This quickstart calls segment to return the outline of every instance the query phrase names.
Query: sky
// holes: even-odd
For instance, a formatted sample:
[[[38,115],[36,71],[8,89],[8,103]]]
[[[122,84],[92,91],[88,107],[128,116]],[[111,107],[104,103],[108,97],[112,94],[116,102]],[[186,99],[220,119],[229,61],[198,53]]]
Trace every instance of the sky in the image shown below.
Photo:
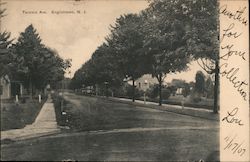
[[[3,6],[7,9],[6,14],[8,15],[4,17],[1,26],[1,30],[11,32],[11,37],[17,39],[20,33],[23,32],[28,25],[33,24],[33,25],[41,37],[43,44],[57,51],[60,56],[64,59],[71,58],[72,60],[71,74],[65,75],[68,77],[73,77],[74,72],[81,67],[81,65],[89,59],[98,46],[99,46],[103,43],[104,39],[110,32],[110,27],[120,15],[128,13],[137,13],[148,7],[148,2],[143,0],[122,0],[118,1],[112,0],[107,0],[63,1],[56,0],[52,1],[37,1],[33,0],[31,1],[27,0],[23,1],[19,0],[10,0]],[[166,80],[169,83],[173,78],[182,79],[189,81],[194,81],[196,71],[201,68],[195,63],[192,63],[188,71],[177,74],[169,74]],[[66,13],[55,14],[58,12],[68,12]]]

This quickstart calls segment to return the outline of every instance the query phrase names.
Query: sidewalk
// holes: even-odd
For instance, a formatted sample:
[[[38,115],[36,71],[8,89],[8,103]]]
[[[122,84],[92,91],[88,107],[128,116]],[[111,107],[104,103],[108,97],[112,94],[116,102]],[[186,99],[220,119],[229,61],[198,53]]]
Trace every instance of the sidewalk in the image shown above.
[[[5,139],[14,140],[14,141],[19,140],[20,140],[47,135],[56,133],[60,132],[60,130],[57,125],[55,113],[54,106],[51,99],[48,99],[44,104],[42,108],[35,121],[30,125],[28,125],[21,129],[16,129],[4,131],[1,131],[1,141]]]
[[[162,104],[162,106],[158,106],[158,103],[146,101],[146,102],[139,100],[135,100],[135,102],[131,102],[133,101],[130,99],[123,98],[109,97],[109,100],[113,100],[114,101],[123,103],[132,104],[138,106],[143,106],[155,109],[159,109],[162,110],[176,113],[186,115],[202,118],[211,120],[215,120],[219,121],[219,114],[214,114],[212,110],[205,109],[203,108],[199,108],[187,107],[181,108],[183,107],[178,105]]]

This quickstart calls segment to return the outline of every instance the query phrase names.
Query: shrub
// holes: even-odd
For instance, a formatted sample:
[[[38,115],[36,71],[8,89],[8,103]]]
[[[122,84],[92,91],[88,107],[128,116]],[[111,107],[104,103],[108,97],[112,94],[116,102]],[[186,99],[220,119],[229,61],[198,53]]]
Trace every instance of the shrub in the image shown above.
[[[168,87],[172,95],[175,96],[176,95],[177,87],[175,86],[170,86]]]
[[[148,90],[147,88],[146,94],[149,98],[154,99],[158,96],[158,85],[152,85],[154,86],[150,86]]]
[[[162,91],[162,98],[164,99],[168,99],[169,98],[171,94],[171,90],[168,88],[163,88]]]
[[[133,86],[129,85],[127,87],[126,85],[125,91],[125,95],[130,98],[134,97],[133,96]],[[135,98],[139,98],[139,97],[143,96],[143,94],[144,92],[136,88],[135,89],[135,93],[134,91]]]
[[[116,88],[114,88],[112,89],[115,97],[124,97],[125,95],[125,90],[123,86]]]
[[[201,100],[201,94],[195,91],[193,91],[190,96],[190,101],[196,103],[200,102]]]
[[[186,97],[191,93],[190,86],[188,83],[185,83],[184,86],[185,86],[183,90],[183,96]]]
[[[194,87],[196,92],[197,92],[203,95],[205,90],[205,75],[201,72],[203,71],[197,71],[195,78],[195,87]]]

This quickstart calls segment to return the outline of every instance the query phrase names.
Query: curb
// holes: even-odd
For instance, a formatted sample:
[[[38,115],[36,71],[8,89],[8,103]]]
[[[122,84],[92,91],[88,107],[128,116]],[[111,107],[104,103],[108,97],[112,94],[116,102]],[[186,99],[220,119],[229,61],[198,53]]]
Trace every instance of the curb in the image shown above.
[[[57,134],[61,133],[61,131],[59,130],[54,130],[56,131],[48,132],[40,133],[32,135],[22,136],[15,138],[5,138],[1,139],[1,143],[3,146],[6,145],[16,142],[28,140],[30,140],[40,137],[44,137]],[[6,141],[7,141],[7,143],[3,142]]]
[[[179,109],[169,106],[161,106],[149,104],[145,104],[136,102],[121,100],[114,98],[107,98],[107,100],[121,103],[130,104],[136,106],[141,106],[153,109],[161,110],[166,111],[183,115],[187,115],[189,116],[196,117],[209,120],[220,121],[219,118],[219,114],[215,114],[212,112],[201,111],[188,109]]]

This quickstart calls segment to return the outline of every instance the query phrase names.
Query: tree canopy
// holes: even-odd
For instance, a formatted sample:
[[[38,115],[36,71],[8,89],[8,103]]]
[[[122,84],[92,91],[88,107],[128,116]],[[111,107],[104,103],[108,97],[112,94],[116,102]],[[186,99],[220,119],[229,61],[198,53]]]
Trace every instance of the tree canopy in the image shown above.
[[[9,70],[11,66],[11,58],[12,60],[11,52],[9,48],[10,47],[13,40],[10,39],[11,34],[9,32],[5,31],[0,31],[0,76],[7,74],[10,74],[10,72]],[[7,9],[4,9],[0,8],[0,23],[1,23],[4,16],[5,16],[4,14],[6,10]],[[2,5],[4,4],[0,2],[0,5]]]
[[[10,40],[10,33],[6,32],[2,32],[4,33],[0,33],[0,76],[1,76],[5,74],[10,74],[10,71],[9,70],[11,66],[11,61],[12,57],[11,52],[9,48],[9,47],[11,44],[12,40]]]
[[[201,71],[197,71],[195,78],[195,87],[194,87],[196,92],[200,93],[198,94],[203,94],[205,91],[205,76]]]
[[[32,24],[26,28],[24,32],[20,33],[20,35],[16,43],[11,46],[11,50],[13,54],[12,64],[14,64],[16,68],[11,70],[13,74],[13,79],[17,80],[22,82],[27,89],[33,94],[36,89],[41,90],[48,84],[53,85],[64,78],[64,74],[67,68],[71,66],[70,60],[63,60],[56,51],[51,49],[43,44],[41,39],[35,28],[34,28]]]
[[[135,80],[144,74],[152,74],[153,77],[156,77],[159,83],[159,105],[161,105],[161,90],[162,84],[167,74],[180,72],[186,70],[190,61],[194,60],[198,60],[201,67],[209,73],[215,73],[217,68],[215,64],[218,59],[218,7],[217,0],[172,0],[166,1],[152,0],[148,8],[137,14],[129,14],[123,15],[116,19],[115,25],[111,27],[110,33],[106,38],[106,42],[100,50],[100,46],[93,54],[92,58],[89,60],[90,64],[88,68],[85,73],[91,73],[97,76],[101,76],[107,80],[113,78],[109,74],[113,74],[117,73],[123,75],[115,75],[121,78],[127,78],[133,81],[133,88]],[[106,57],[106,64],[116,69],[111,69],[112,73],[107,72],[110,71],[102,65]],[[96,82],[101,79],[94,78],[91,82]],[[91,68],[98,69],[91,72]],[[73,78],[82,78],[76,76]],[[88,75],[84,78],[87,80]]]

